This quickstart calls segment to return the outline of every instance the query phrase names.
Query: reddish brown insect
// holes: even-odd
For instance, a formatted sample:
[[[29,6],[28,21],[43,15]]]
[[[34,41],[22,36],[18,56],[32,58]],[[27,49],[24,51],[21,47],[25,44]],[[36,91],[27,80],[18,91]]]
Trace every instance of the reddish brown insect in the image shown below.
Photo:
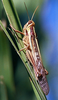
[[[33,67],[35,75],[36,80],[37,80],[40,85],[42,89],[46,96],[49,92],[49,88],[48,83],[46,77],[46,76],[48,73],[46,69],[44,68],[41,57],[39,48],[38,43],[36,37],[35,27],[35,23],[31,20],[30,20],[24,25],[23,32],[17,31],[19,30],[15,30],[11,25],[11,27],[14,31],[24,35],[23,39],[24,47],[24,48],[19,51],[21,51],[25,49],[26,51],[27,58],[28,58]],[[35,13],[35,11],[36,11],[38,7],[37,7],[34,12],[32,18],[32,20]]]

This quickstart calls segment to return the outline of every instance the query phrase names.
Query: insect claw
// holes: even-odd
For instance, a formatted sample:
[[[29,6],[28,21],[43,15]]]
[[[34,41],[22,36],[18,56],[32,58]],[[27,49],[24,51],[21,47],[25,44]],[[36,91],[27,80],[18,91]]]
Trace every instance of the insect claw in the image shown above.
[[[48,72],[45,68],[45,75],[48,75]]]

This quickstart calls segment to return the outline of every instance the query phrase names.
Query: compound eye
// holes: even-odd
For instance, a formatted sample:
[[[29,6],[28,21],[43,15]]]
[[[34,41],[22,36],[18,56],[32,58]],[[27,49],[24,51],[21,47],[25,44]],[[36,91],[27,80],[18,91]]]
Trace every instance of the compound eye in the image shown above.
[[[32,23],[32,21],[31,19],[28,23],[28,25]]]

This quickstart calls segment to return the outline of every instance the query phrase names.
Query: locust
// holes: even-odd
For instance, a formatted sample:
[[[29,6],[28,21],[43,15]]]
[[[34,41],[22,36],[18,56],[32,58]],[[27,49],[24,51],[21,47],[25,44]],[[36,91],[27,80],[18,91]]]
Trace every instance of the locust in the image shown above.
[[[37,7],[34,12],[32,16],[31,20],[30,20],[25,24],[23,28],[23,32],[19,31],[15,29],[10,25],[11,27],[14,31],[24,35],[23,40],[24,46],[25,47],[18,51],[20,52],[25,49],[26,51],[26,55],[29,61],[33,67],[34,72],[35,76],[35,77],[41,88],[45,95],[47,95],[49,92],[49,86],[47,80],[46,75],[48,75],[48,71],[44,68],[41,56],[39,47],[36,35],[35,28],[35,24],[33,20],[32,20],[35,13],[38,7]]]

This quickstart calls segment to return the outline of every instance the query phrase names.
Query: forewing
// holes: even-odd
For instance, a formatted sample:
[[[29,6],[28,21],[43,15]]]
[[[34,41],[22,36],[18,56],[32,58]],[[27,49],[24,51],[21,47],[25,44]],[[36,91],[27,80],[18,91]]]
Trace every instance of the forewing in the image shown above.
[[[31,37],[32,51],[32,55],[34,59],[35,64],[37,71],[37,73],[35,73],[36,75],[37,80],[41,87],[43,91],[46,95],[49,93],[49,88],[48,84],[45,73],[47,73],[45,71],[45,67],[44,69],[41,57],[40,52],[36,38],[33,36]],[[39,72],[41,75],[42,76],[39,76]]]

